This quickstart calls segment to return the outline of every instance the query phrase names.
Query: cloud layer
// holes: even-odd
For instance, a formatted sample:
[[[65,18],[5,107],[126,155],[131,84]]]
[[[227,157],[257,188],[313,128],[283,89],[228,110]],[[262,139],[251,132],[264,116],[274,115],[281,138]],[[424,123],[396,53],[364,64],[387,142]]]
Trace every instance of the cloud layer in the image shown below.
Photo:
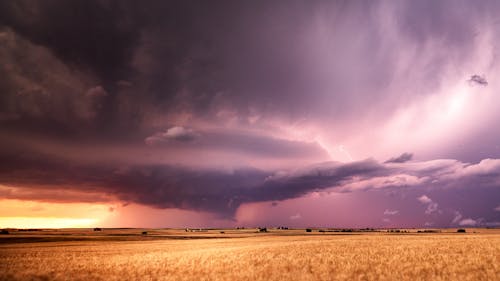
[[[489,210],[489,215],[495,215],[500,182],[500,159],[486,159],[478,163],[472,164],[448,159],[419,162],[389,163],[380,163],[372,159],[348,163],[327,162],[286,170],[265,170],[247,167],[229,169],[225,168],[193,167],[170,164],[149,164],[122,166],[115,164],[75,164],[68,160],[51,158],[47,155],[37,155],[32,153],[27,156],[16,155],[9,164],[4,164],[0,170],[3,185],[11,188],[3,188],[2,196],[11,199],[30,199],[64,202],[91,201],[99,202],[117,200],[154,206],[160,208],[175,208],[215,213],[222,217],[231,218],[242,204],[257,202],[274,202],[297,198],[316,192],[357,192],[380,191],[389,193],[400,192],[408,192],[421,193],[416,199],[426,208],[421,212],[427,215],[442,213],[437,202],[426,194],[465,194],[463,196],[487,192],[490,198],[481,198],[482,202],[470,202],[471,206],[481,203],[474,208]],[[446,204],[449,208],[462,209],[460,196],[456,198],[448,198]],[[385,210],[384,215],[396,215],[398,211]],[[454,219],[454,223],[463,221]]]
[[[138,203],[158,208],[172,208],[212,213],[225,218],[234,218],[243,208],[260,203],[284,202],[323,193],[374,194],[373,206],[392,198],[375,213],[391,217],[391,224],[400,218],[435,220],[446,215],[447,223],[469,225],[500,221],[497,210],[500,162],[499,133],[495,129],[500,119],[498,97],[500,31],[497,13],[500,3],[485,0],[481,5],[451,1],[350,2],[314,1],[254,1],[250,2],[220,1],[205,3],[178,1],[51,1],[37,3],[22,1],[0,3],[0,185],[0,198],[62,202],[103,202],[115,200]],[[293,221],[306,221],[308,211],[289,209],[285,218],[297,217]],[[411,198],[412,212],[400,206],[403,198]]]

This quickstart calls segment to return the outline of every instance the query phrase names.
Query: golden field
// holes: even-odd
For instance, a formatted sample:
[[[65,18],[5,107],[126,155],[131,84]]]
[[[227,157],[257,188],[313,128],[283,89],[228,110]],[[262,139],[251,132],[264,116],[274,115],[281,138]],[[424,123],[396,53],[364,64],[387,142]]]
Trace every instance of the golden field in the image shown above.
[[[323,232],[307,233],[303,230],[272,230],[266,233],[257,233],[255,229],[235,230],[212,230],[204,232],[186,232],[182,230],[148,230],[147,235],[141,235],[142,231],[137,229],[107,230],[100,232],[81,230],[38,231],[32,233],[16,232],[0,236],[0,280],[500,280],[500,231],[489,229],[468,229],[466,233],[457,233],[453,230],[444,230],[440,233],[418,233],[411,229],[410,233],[362,232],[345,233]]]

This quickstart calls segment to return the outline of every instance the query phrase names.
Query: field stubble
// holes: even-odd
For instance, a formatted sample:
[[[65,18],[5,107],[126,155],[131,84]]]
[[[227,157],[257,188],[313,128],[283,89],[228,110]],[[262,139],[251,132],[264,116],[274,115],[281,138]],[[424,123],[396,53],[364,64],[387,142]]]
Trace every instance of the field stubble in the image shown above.
[[[91,241],[0,244],[0,280],[500,280],[500,234],[460,234],[448,233],[412,235],[396,235],[380,233],[366,233],[357,235],[258,235],[234,238],[132,241]]]

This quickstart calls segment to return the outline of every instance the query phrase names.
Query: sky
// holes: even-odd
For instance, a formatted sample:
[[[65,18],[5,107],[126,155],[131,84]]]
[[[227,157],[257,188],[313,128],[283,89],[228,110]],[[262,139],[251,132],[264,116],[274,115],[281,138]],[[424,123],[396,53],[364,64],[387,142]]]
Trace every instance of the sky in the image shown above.
[[[253,227],[258,226],[319,227],[500,227],[500,80],[500,3],[496,1],[153,1],[18,0],[0,2],[0,227],[36,228],[51,227]]]

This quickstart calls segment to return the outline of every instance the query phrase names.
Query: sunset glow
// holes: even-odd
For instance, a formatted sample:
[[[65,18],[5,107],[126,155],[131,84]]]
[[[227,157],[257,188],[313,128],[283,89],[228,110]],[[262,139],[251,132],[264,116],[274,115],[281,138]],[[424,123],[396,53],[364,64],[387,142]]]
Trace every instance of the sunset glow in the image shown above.
[[[117,214],[113,214],[114,208],[112,204],[107,205],[92,203],[54,203],[39,201],[30,201],[22,200],[4,199],[0,201],[0,226],[7,228],[76,228],[81,227],[85,228],[101,226],[104,221]]]
[[[290,1],[211,1],[202,3],[159,1],[53,1],[36,3],[21,0],[0,2],[0,228],[137,227],[225,227],[279,225],[306,227],[313,225],[355,227],[488,226],[500,225],[500,131],[498,127],[500,119],[500,48],[499,3],[492,1],[471,2],[441,1]]]
[[[43,228],[86,228],[93,227],[96,223],[97,220],[88,218],[72,218],[50,217],[4,217],[0,219],[0,225],[5,228],[18,228],[22,229]]]

